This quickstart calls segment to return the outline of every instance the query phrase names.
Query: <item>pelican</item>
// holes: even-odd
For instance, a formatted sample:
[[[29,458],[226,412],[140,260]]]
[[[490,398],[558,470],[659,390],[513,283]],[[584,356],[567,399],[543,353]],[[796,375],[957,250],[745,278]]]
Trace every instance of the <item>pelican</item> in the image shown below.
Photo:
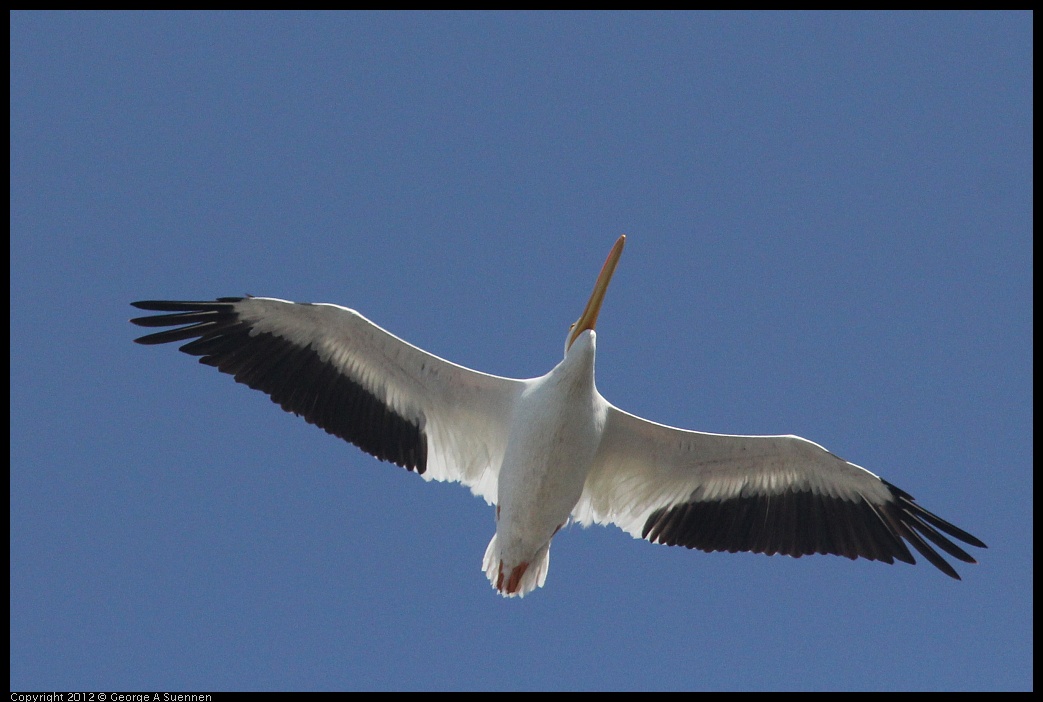
[[[444,360],[398,338],[351,309],[331,304],[298,303],[263,297],[225,297],[210,301],[143,301],[131,303],[139,309],[165,313],[130,320],[141,327],[174,327],[135,339],[147,345],[189,340],[180,350],[268,395],[279,406],[370,454],[434,480],[460,482],[495,507],[495,529],[481,566],[494,588],[505,597],[523,596],[546,583],[552,537],[570,520],[580,524],[615,524],[638,539],[702,550],[790,555],[823,554],[915,564],[906,541],[944,574],[959,580],[957,572],[930,544],[962,562],[977,562],[947,536],[976,547],[987,548],[980,540],[921,507],[912,496],[858,465],[845,461],[814,442],[795,436],[742,436],[689,431],[652,422],[615,407],[601,396],[594,383],[596,323],[611,278],[623,251],[625,234],[613,245],[581,316],[568,330],[563,360],[542,377],[522,380],[486,374]]]

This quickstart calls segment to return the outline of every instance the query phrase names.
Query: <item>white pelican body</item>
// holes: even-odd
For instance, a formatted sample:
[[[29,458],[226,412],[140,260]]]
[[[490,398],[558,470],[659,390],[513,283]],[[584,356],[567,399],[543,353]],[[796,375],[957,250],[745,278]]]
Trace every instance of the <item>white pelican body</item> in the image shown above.
[[[563,360],[548,375],[528,381],[517,403],[501,467],[497,497],[497,531],[489,545],[483,563],[485,571],[498,590],[509,593],[526,592],[543,585],[547,571],[551,538],[568,519],[579,501],[603,433],[608,405],[594,387],[595,332],[587,329],[577,337]]]
[[[742,551],[799,556],[816,553],[915,563],[905,540],[946,575],[960,577],[927,541],[962,562],[977,562],[948,537],[984,548],[984,542],[920,507],[909,494],[816,444],[796,436],[731,436],[683,430],[650,422],[616,408],[598,393],[594,381],[597,315],[625,242],[621,236],[611,251],[584,312],[569,331],[564,359],[544,377],[521,381],[477,372],[438,358],[390,334],[355,311],[330,304],[299,304],[271,298],[222,298],[209,302],[148,301],[132,303],[140,309],[173,313],[130,320],[144,327],[175,327],[136,339],[144,345],[189,340],[181,350],[267,394],[280,406],[373,455],[434,479],[461,482],[496,508],[496,529],[482,563],[491,584],[504,596],[522,596],[545,583],[552,537],[571,518],[583,525],[613,523],[639,539],[709,551]]]

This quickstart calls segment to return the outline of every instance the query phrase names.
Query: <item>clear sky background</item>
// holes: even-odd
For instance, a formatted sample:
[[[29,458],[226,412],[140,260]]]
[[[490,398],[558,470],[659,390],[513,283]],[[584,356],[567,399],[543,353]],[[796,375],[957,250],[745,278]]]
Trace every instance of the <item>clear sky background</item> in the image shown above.
[[[407,689],[1029,689],[1032,684],[1032,18],[1030,14],[12,14],[11,40],[11,688],[40,690]],[[659,422],[719,433],[798,433],[883,476],[990,545],[956,583],[928,565],[887,565],[839,558],[712,554],[648,545],[614,528],[566,528],[555,538],[547,586],[522,600],[501,600],[479,569],[494,527],[492,509],[458,485],[434,484],[363,454],[171,347],[138,347],[131,300],[250,294],[346,304],[418,346],[476,369],[524,378],[552,368],[611,244],[623,232],[629,242],[599,322],[598,388],[612,403]]]

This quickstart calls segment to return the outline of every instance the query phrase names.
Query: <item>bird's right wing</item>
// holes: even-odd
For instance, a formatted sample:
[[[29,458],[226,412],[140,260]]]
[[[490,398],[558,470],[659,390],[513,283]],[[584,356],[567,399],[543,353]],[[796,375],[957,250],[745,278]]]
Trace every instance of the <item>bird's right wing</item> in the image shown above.
[[[179,348],[252,388],[265,392],[282,408],[382,459],[421,473],[427,479],[462,482],[492,505],[496,501],[498,476],[515,401],[525,382],[483,373],[443,360],[394,336],[351,309],[329,304],[304,304],[269,298],[247,297],[198,302],[148,301],[132,303],[141,310],[172,313],[132,319],[133,324],[146,327],[175,327],[136,339],[142,345],[191,340]]]

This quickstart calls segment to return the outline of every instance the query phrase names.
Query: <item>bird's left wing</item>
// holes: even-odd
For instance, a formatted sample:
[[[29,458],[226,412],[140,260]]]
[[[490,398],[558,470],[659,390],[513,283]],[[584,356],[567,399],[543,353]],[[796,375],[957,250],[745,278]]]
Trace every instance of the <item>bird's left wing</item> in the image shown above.
[[[838,457],[813,442],[794,436],[735,436],[686,431],[647,421],[609,405],[603,440],[573,516],[579,523],[614,523],[632,535],[652,542],[711,551],[741,551],[798,556],[819,553],[882,561],[915,563],[905,540],[945,574],[960,579],[955,570],[932,548],[931,543],[955,558],[968,563],[977,562],[945,535],[984,549],[985,543],[920,507],[911,496],[868,471]]]
[[[266,393],[280,406],[377,457],[422,474],[427,479],[460,481],[491,504],[496,500],[498,472],[505,448],[513,404],[524,382],[474,371],[440,358],[399,339],[351,309],[329,304],[300,304],[271,298],[247,297],[200,302],[148,301],[132,303],[140,309],[171,313],[132,319],[133,324],[146,327],[175,327],[136,339],[142,345],[191,340],[179,349],[232,376],[238,381]]]

